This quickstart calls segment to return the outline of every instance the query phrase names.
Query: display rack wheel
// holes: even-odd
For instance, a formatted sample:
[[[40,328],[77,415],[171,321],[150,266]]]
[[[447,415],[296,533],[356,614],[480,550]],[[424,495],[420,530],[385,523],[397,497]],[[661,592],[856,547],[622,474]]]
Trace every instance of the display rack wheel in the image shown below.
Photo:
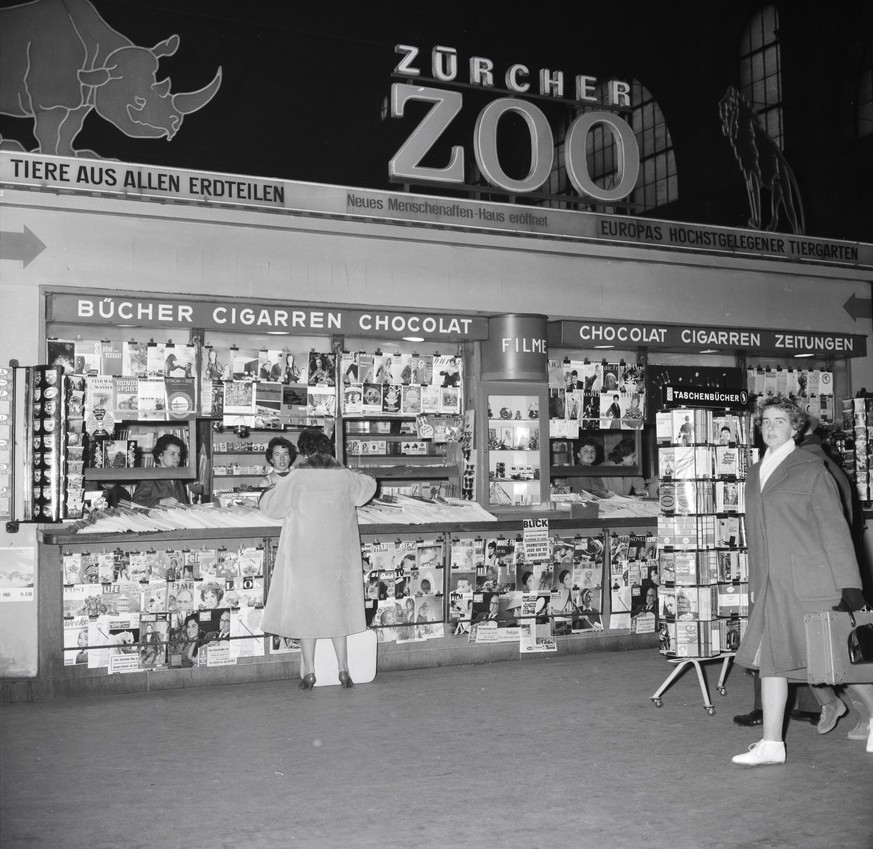
[[[722,687],[718,687],[717,690],[722,697],[726,696],[726,688]]]
[[[712,716],[716,714],[716,711],[714,707],[707,707],[706,709],[709,716]]]
[[[652,700],[656,708],[662,708],[663,706],[663,702],[661,698],[653,698],[650,700]]]

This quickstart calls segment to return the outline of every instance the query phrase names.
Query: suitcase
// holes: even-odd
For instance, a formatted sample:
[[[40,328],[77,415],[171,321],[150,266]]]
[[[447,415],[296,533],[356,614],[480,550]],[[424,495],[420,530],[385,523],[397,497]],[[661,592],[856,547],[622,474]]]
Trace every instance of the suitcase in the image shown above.
[[[849,660],[848,645],[848,636],[853,627],[848,613],[830,610],[814,614],[804,614],[807,650],[807,676],[810,684],[822,684],[873,683],[873,663],[852,665]],[[873,622],[873,612],[855,612],[853,616],[857,627]]]
[[[347,637],[349,674],[355,684],[362,684],[372,682],[376,676],[377,658],[377,636],[374,630],[368,630],[351,635]],[[339,685],[336,655],[332,642],[328,637],[317,640],[315,654],[315,663],[316,687]],[[302,662],[299,676],[303,677]]]

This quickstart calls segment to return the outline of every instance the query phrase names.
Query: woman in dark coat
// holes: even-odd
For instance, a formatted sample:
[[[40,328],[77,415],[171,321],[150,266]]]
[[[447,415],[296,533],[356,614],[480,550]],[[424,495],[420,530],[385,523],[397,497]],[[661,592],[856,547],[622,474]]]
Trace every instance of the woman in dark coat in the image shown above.
[[[765,401],[756,420],[767,448],[762,460],[750,469],[746,483],[746,521],[752,607],[747,630],[736,657],[736,663],[760,670],[763,710],[763,739],[749,748],[749,752],[734,757],[732,762],[751,766],[785,762],[785,751],[782,733],[789,681],[806,681],[806,647],[803,616],[842,605],[842,609],[859,609],[864,605],[860,576],[850,533],[843,513],[837,487],[821,460],[808,452],[797,450],[793,438],[803,432],[806,415],[793,402],[778,397]],[[862,688],[873,706],[873,685]]]

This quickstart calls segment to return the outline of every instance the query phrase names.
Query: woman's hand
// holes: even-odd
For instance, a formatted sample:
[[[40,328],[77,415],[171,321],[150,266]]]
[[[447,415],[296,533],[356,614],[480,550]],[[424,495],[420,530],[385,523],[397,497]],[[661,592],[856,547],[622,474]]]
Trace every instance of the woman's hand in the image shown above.
[[[163,507],[173,507],[178,506],[180,502],[174,497],[163,497],[158,502],[158,506]]]

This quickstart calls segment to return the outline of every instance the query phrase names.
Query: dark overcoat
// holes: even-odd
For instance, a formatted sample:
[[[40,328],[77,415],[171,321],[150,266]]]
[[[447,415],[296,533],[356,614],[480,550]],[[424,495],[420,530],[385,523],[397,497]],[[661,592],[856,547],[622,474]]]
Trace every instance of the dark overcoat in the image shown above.
[[[829,610],[841,600],[841,588],[862,586],[852,541],[836,485],[822,461],[810,452],[795,449],[773,471],[762,491],[760,487],[760,462],[750,469],[745,488],[746,526],[752,606],[747,630],[736,657],[736,663],[752,668],[760,645],[760,674],[806,680],[806,654],[804,614]]]

